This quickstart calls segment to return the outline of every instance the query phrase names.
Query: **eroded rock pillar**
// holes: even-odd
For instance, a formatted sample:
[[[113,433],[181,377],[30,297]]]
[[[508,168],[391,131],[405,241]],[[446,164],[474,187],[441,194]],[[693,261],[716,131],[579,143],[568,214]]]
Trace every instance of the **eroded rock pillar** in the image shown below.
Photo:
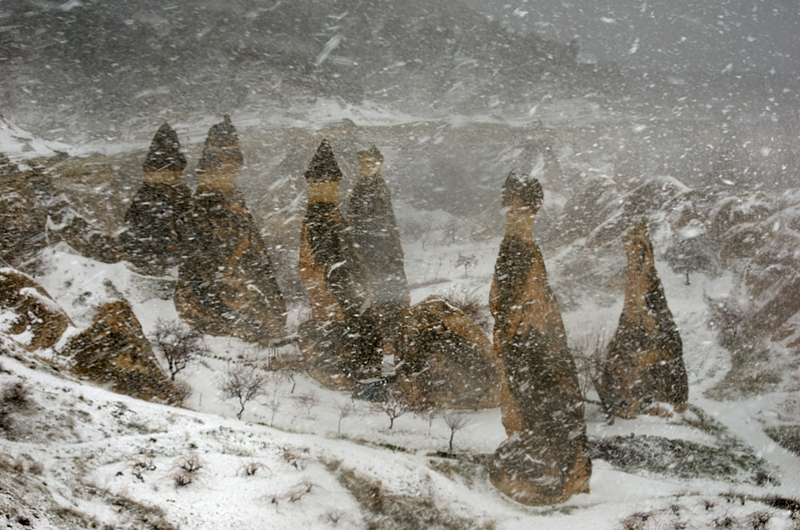
[[[490,296],[490,309],[495,319],[493,352],[501,374],[501,407],[503,424],[509,437],[496,451],[490,475],[492,483],[504,493],[519,502],[531,505],[553,504],[564,501],[574,494],[588,492],[591,465],[586,453],[587,440],[583,406],[574,362],[568,350],[566,336],[557,301],[548,284],[544,262],[538,246],[532,239],[533,219],[544,198],[539,181],[511,173],[503,187],[503,205],[506,209],[507,228],[497,259]]]
[[[601,397],[606,405],[615,415],[625,418],[633,418],[654,403],[663,402],[671,404],[679,412],[686,410],[688,398],[688,380],[682,357],[682,341],[668,306],[662,285],[656,271],[652,244],[643,220],[626,234],[624,241],[627,260],[626,286],[624,304],[616,332],[609,345],[603,375]]]
[[[311,319],[301,330],[303,347],[312,367],[310,373],[323,383],[334,388],[353,389],[357,380],[377,375],[381,361],[380,338],[377,320],[370,305],[371,295],[366,285],[367,272],[361,255],[356,249],[351,228],[342,215],[339,206],[338,189],[342,174],[328,141],[323,140],[313,158],[305,175],[309,187],[307,211],[302,225],[299,268],[300,276],[308,291],[311,302]]]
[[[238,134],[227,115],[224,121],[211,127],[197,171],[200,183],[193,197],[191,208],[181,220],[180,231],[186,253],[179,270],[179,277],[175,295],[175,304],[181,318],[202,332],[219,336],[232,336],[264,344],[284,336],[286,307],[276,281],[273,267],[260,234],[245,204],[244,198],[234,184],[235,176],[243,164],[243,157],[238,145]]]

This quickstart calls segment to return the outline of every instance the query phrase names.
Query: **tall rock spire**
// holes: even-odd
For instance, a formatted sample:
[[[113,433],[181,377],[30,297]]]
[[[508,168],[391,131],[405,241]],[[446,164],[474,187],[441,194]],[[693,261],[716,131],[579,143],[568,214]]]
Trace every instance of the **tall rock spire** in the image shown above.
[[[190,208],[191,192],[186,184],[182,182],[182,173],[186,166],[186,159],[181,151],[177,133],[165,122],[155,134],[143,164],[144,182],[132,200],[125,217],[125,229],[119,238],[124,258],[138,271],[150,275],[164,275],[170,268],[179,265],[183,252],[182,243],[175,224]]]
[[[494,336],[494,354],[501,376],[501,407],[503,424],[509,437],[496,451],[490,477],[495,487],[519,502],[534,505],[558,503],[577,493],[588,492],[591,467],[586,451],[587,436],[575,365],[567,347],[566,336],[557,301],[548,283],[542,255],[531,234],[534,216],[543,202],[543,192],[539,181],[511,173],[503,186],[503,204],[506,208],[507,228],[498,254],[490,296],[490,309],[495,319]]]
[[[206,334],[238,337],[246,340],[265,344],[284,336],[286,305],[279,290],[272,263],[260,234],[240,192],[234,187],[234,179],[243,162],[235,129],[227,115],[224,121],[210,129],[198,172],[200,183],[192,200],[191,209],[181,218],[180,231],[186,253],[180,267],[175,296],[175,304],[181,318]]]
[[[314,155],[305,174],[309,186],[307,212],[302,224],[299,268],[300,276],[308,291],[312,310],[311,320],[302,329],[303,347],[313,367],[310,373],[325,384],[336,388],[354,389],[356,380],[376,375],[381,363],[380,341],[374,309],[370,307],[371,294],[363,282],[368,275],[362,256],[356,249],[352,230],[339,209],[338,186],[342,175],[328,140],[323,140]]]
[[[349,206],[349,215],[353,228],[353,237],[366,266],[366,276],[364,280],[372,297],[371,304],[379,323],[384,355],[399,354],[402,348],[402,328],[403,312],[410,306],[410,294],[404,270],[404,256],[388,187],[380,174],[384,158],[377,148],[373,146],[368,150],[358,152],[360,175],[350,197]]]
[[[664,402],[672,404],[679,412],[686,409],[688,398],[688,381],[682,357],[682,343],[678,330],[668,306],[662,285],[656,271],[652,244],[649,238],[645,221],[640,221],[623,237],[627,259],[627,274],[624,304],[616,332],[609,345],[603,376],[601,395],[605,404],[615,415],[625,418],[633,418],[653,403]]]

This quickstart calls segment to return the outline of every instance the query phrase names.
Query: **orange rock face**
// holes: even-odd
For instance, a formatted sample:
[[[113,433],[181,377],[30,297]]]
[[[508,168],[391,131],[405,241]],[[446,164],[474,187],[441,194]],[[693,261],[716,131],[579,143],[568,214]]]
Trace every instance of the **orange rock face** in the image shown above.
[[[679,412],[686,409],[688,398],[688,381],[682,357],[682,341],[667,304],[663,288],[656,272],[652,246],[644,222],[640,222],[625,236],[624,241],[627,258],[627,273],[624,305],[617,329],[609,347],[603,374],[601,397],[606,405],[615,415],[625,418],[635,417],[650,405],[659,402],[671,403]]]
[[[503,204],[507,209],[507,230],[498,255],[490,297],[490,308],[495,319],[493,353],[500,369],[502,421],[509,438],[497,449],[490,475],[492,483],[505,494],[523,504],[540,505],[562,502],[574,494],[588,492],[591,465],[586,453],[587,440],[583,406],[579,390],[576,369],[569,351],[557,301],[548,284],[542,255],[531,235],[533,217],[544,199],[539,181],[518,178],[512,173],[504,186]]]
[[[158,363],[149,342],[144,335],[139,322],[128,303],[124,301],[116,301],[107,304],[100,308],[91,326],[81,333],[71,338],[62,353],[72,358],[72,371],[80,377],[108,387],[113,391],[141,399],[180,403],[179,394],[168,377]]]

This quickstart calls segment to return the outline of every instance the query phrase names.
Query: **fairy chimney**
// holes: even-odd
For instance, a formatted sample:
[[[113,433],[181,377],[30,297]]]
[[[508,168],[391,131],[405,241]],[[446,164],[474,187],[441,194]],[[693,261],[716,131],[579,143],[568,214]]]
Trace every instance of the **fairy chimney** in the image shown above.
[[[242,164],[242,155],[238,148],[238,136],[227,115],[224,122],[211,128],[198,171],[200,183],[192,199],[190,209],[181,219],[178,225],[185,255],[180,266],[174,301],[180,317],[197,329],[210,335],[238,337],[248,341],[265,344],[284,335],[286,310],[284,301],[278,287],[272,263],[260,234],[240,192],[233,184],[236,172]]]
[[[588,492],[591,465],[586,453],[587,440],[583,404],[579,391],[576,368],[567,346],[566,336],[557,301],[547,281],[545,266],[539,247],[532,238],[533,219],[543,200],[543,192],[539,181],[511,173],[503,187],[503,205],[506,209],[506,234],[500,248],[490,294],[490,308],[495,320],[494,333],[494,355],[500,371],[502,421],[509,438],[496,450],[490,474],[491,481],[501,491],[518,502],[531,505],[561,503],[574,494]]]
[[[353,237],[366,266],[366,276],[364,280],[372,296],[371,305],[378,321],[381,335],[383,355],[399,354],[402,348],[402,326],[403,312],[410,306],[410,294],[404,270],[404,256],[388,187],[380,174],[384,159],[377,147],[373,146],[368,150],[358,152],[360,175],[350,197],[349,214],[353,229]]]
[[[625,235],[624,242],[627,259],[627,273],[624,305],[615,334],[609,345],[603,376],[601,395],[604,403],[615,415],[625,418],[633,418],[654,403],[662,402],[672,404],[677,411],[686,410],[688,397],[688,380],[682,357],[682,343],[678,330],[668,306],[662,285],[656,271],[652,244],[649,238],[645,222],[641,221]]]
[[[374,311],[369,306],[370,296],[362,282],[367,277],[363,259],[356,249],[351,228],[342,215],[339,207],[338,188],[342,175],[328,141],[323,139],[305,174],[308,185],[308,205],[301,232],[299,270],[300,276],[308,291],[311,302],[311,319],[303,328],[303,347],[312,367],[310,373],[321,382],[334,388],[353,389],[357,380],[376,375],[381,363],[380,348],[380,336]]]
[[[125,230],[119,239],[125,258],[137,271],[151,275],[164,275],[170,267],[179,266],[183,251],[176,223],[191,207],[191,192],[186,184],[182,182],[182,173],[186,166],[186,159],[180,151],[180,144],[176,133],[166,122],[158,130],[151,143],[148,154],[143,164],[144,182],[134,197],[125,217]]]

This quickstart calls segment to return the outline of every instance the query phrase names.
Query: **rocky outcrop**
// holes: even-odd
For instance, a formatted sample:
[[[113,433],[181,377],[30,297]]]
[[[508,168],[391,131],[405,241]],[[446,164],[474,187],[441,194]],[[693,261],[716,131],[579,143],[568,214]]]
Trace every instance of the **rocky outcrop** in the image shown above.
[[[169,268],[179,265],[182,257],[182,246],[176,223],[191,207],[191,192],[181,179],[182,173],[186,166],[186,159],[180,151],[180,144],[176,133],[166,122],[158,130],[151,143],[149,152],[143,164],[144,183],[133,198],[125,216],[124,232],[120,235],[120,245],[125,259],[131,263],[136,270],[145,274],[159,276],[165,274]]]
[[[11,268],[0,268],[0,331],[8,335],[21,345],[30,351],[55,345],[72,322],[63,310],[36,281],[27,275]]]
[[[410,306],[410,295],[404,269],[404,256],[388,187],[380,174],[384,157],[374,145],[368,150],[358,152],[360,167],[360,176],[351,194],[349,204],[349,217],[352,224],[354,242],[363,258],[366,270],[365,282],[372,296],[371,305],[377,320],[381,335],[382,355],[401,354],[403,339],[402,328],[403,312]]]
[[[608,409],[618,416],[626,418],[633,418],[652,404],[659,402],[671,403],[679,412],[686,408],[688,397],[688,381],[682,357],[682,341],[668,306],[662,285],[655,268],[653,249],[645,223],[641,221],[625,235],[624,242],[627,259],[627,273],[624,304],[616,332],[609,345],[603,372],[601,398]]]
[[[29,176],[20,171],[17,165],[0,152],[0,258],[6,265],[19,266],[33,256],[46,245],[45,229],[48,213],[38,205],[35,192],[30,185]]]
[[[512,173],[506,181],[503,191],[503,205],[506,209],[506,233],[500,247],[490,294],[490,309],[494,317],[494,355],[499,367],[502,386],[501,407],[503,424],[509,437],[496,451],[490,473],[491,482],[505,494],[523,504],[538,505],[562,502],[574,494],[588,492],[591,466],[586,453],[587,440],[583,406],[574,362],[568,350],[566,336],[557,301],[548,284],[544,262],[538,246],[532,239],[533,218],[543,201],[542,187],[537,180],[520,177]]]
[[[341,213],[339,206],[338,189],[342,174],[327,140],[323,140],[313,158],[305,175],[309,187],[307,211],[302,223],[299,268],[300,276],[307,289],[311,303],[311,319],[302,328],[302,346],[312,368],[310,373],[323,383],[334,388],[354,389],[356,380],[376,375],[382,360],[380,350],[381,342],[377,319],[370,305],[371,294],[362,282],[368,277],[362,257],[356,249],[352,231]]]
[[[407,313],[404,327],[406,343],[398,370],[398,384],[411,402],[443,406],[449,408],[472,409],[496,407],[500,402],[500,385],[497,368],[492,357],[492,345],[481,329],[461,310],[445,299],[432,296],[412,307]]]
[[[176,403],[180,401],[179,394],[158,363],[151,347],[143,332],[140,324],[127,301],[114,301],[101,307],[89,328],[69,340],[62,353],[71,359],[71,371],[78,376],[100,385],[106,386],[113,391],[141,399]]]
[[[242,195],[233,184],[233,180],[242,163],[236,130],[226,115],[224,122],[211,128],[198,169],[200,184],[193,197],[191,207],[178,224],[179,235],[183,243],[185,256],[179,270],[179,276],[175,294],[175,304],[181,318],[203,333],[219,336],[234,336],[249,341],[267,344],[270,340],[283,337],[285,322],[285,303],[278,288],[271,260]]]

